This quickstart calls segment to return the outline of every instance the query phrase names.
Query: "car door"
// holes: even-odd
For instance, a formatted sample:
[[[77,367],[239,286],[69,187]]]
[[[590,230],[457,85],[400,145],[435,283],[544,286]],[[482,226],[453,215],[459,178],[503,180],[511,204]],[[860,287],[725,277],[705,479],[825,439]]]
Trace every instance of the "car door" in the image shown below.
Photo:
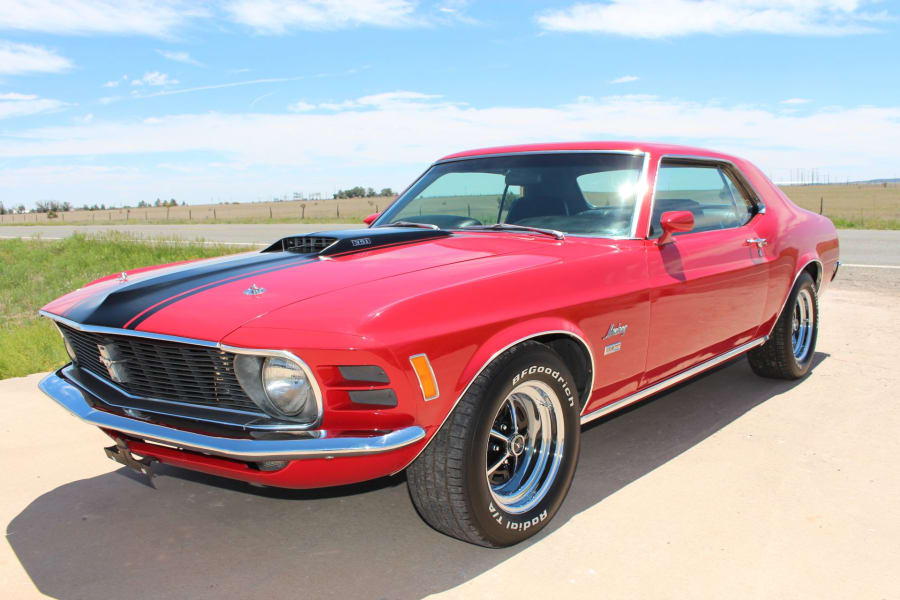
[[[664,158],[660,163],[656,180],[647,253],[650,294],[650,334],[643,386],[650,385],[749,341],[755,336],[766,301],[769,273],[764,242],[758,242],[756,227],[764,211],[749,186],[731,164],[712,161]],[[663,213],[674,210],[689,210],[694,216],[695,224],[693,230],[676,235],[671,243],[659,246],[655,240],[660,234],[660,218]]]

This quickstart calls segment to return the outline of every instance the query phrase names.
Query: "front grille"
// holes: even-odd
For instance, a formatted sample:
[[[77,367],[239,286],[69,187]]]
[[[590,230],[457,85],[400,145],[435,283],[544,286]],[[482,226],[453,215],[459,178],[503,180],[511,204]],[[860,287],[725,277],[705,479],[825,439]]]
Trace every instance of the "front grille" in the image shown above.
[[[93,374],[130,394],[138,397],[219,409],[240,410],[265,416],[241,388],[233,369],[233,355],[217,348],[124,335],[114,335],[85,332],[60,324],[60,328],[70,341],[76,356],[76,366]],[[98,345],[113,344],[119,354],[119,360],[123,360],[127,376],[124,382],[113,381],[107,368],[102,362]]]
[[[300,253],[316,253],[320,252],[335,242],[337,238],[310,236],[298,236],[296,237],[289,237],[282,240],[283,244],[283,250]]]

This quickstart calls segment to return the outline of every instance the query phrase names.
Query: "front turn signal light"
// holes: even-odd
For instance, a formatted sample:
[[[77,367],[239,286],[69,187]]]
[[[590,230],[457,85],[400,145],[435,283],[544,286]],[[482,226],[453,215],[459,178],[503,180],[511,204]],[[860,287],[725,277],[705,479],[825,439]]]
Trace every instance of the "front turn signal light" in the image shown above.
[[[439,392],[435,376],[427,355],[423,354],[410,356],[410,362],[413,367],[418,379],[425,402],[435,399],[439,396]]]

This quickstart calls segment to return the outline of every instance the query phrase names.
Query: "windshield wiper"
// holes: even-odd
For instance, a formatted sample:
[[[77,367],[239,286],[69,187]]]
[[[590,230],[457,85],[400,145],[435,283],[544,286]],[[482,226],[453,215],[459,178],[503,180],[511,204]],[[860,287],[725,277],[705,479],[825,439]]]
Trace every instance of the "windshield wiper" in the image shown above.
[[[391,227],[407,227],[422,228],[434,230],[441,230],[437,225],[426,223],[419,223],[401,220],[390,223],[376,226],[376,228]]]
[[[565,239],[566,233],[552,229],[535,227],[506,223],[497,223],[490,225],[480,225],[464,226],[459,229],[468,230],[498,230],[521,231],[528,231],[551,236],[559,240]]]

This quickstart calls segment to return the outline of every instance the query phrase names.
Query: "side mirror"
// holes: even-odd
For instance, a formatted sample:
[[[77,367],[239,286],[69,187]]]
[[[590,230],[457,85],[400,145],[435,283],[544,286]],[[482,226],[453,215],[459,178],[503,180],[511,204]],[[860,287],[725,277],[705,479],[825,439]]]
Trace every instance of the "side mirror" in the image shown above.
[[[363,220],[366,225],[370,225],[381,216],[382,213],[378,212],[380,213],[374,213],[367,216],[363,219]]]
[[[674,233],[690,231],[694,226],[694,219],[693,214],[689,211],[670,211],[662,214],[660,224],[661,224],[662,234],[657,241],[657,246],[662,246],[672,241]]]

